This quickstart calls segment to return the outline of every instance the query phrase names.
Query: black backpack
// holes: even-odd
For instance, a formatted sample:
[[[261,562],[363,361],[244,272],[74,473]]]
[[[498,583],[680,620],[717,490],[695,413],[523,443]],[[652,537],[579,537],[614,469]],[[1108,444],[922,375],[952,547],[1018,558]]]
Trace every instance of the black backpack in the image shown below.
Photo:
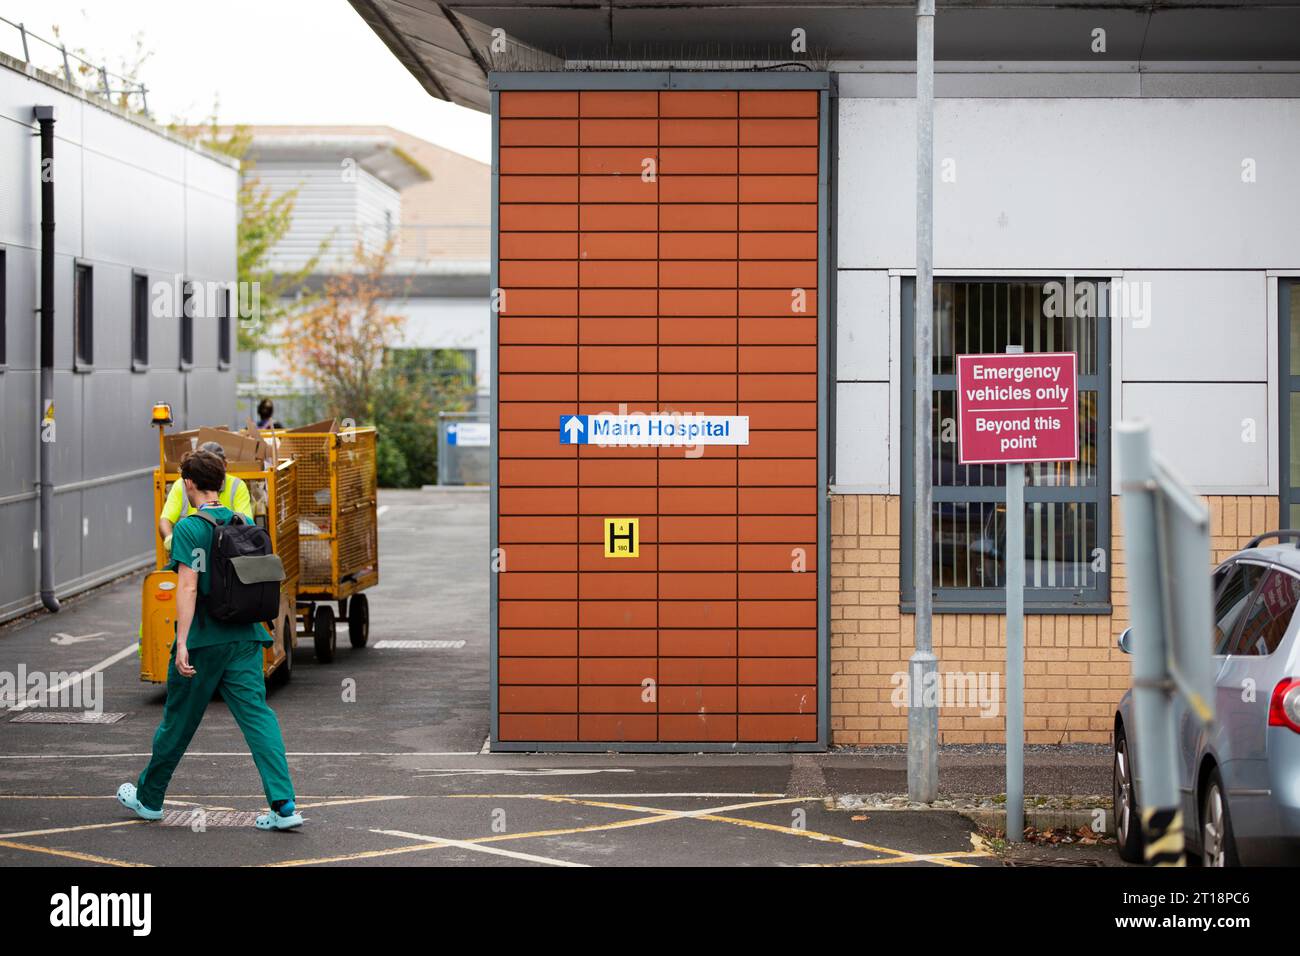
[[[280,557],[274,554],[270,534],[257,524],[249,524],[237,513],[224,525],[200,508],[194,513],[208,522],[213,528],[212,542],[208,559],[209,591],[199,602],[202,612],[220,624],[237,625],[271,622],[277,618],[280,607],[280,583],[286,578]]]

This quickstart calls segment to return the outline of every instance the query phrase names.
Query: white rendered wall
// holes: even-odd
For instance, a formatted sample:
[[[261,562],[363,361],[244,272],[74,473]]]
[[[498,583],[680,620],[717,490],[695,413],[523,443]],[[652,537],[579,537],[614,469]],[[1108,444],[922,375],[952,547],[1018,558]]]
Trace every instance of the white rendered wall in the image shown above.
[[[1276,493],[1276,273],[1300,274],[1300,178],[1290,174],[1300,153],[1300,99],[1162,99],[1092,98],[954,98],[937,100],[935,131],[935,267],[937,276],[1103,276],[1141,289],[1148,312],[1112,319],[1112,418],[1150,418],[1157,449],[1202,493]],[[836,490],[898,494],[901,474],[900,422],[899,369],[899,277],[914,273],[914,100],[845,98],[839,100],[837,325]]]

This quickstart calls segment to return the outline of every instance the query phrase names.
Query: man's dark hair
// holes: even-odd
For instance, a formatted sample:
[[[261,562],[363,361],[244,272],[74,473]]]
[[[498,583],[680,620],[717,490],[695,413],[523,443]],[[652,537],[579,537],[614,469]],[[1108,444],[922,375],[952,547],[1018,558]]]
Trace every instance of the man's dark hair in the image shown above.
[[[273,404],[269,399],[262,399],[257,406],[257,414],[264,419],[271,417],[274,409]]]
[[[180,471],[182,479],[191,480],[200,491],[220,492],[224,483],[226,467],[223,460],[211,452],[202,450],[195,450],[185,454],[181,461]]]

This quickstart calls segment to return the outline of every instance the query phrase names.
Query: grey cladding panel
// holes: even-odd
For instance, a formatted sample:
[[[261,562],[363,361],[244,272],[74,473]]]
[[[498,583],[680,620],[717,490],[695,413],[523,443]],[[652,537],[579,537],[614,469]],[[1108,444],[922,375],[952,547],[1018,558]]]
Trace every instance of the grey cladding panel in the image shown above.
[[[16,246],[5,246],[6,271],[6,357],[9,370],[31,370],[39,368],[38,339],[38,318],[36,314],[38,294],[39,253],[34,250]]]
[[[94,575],[131,557],[145,553],[153,546],[153,527],[156,517],[152,512],[152,479],[146,476],[89,489],[82,494],[87,533],[81,538],[83,575]]]
[[[79,578],[82,574],[82,492],[73,491],[55,495],[51,522],[53,538],[55,588],[60,587]]]
[[[149,409],[132,407],[132,373],[120,370],[100,370],[83,377],[84,405],[78,412],[85,424],[82,436],[83,447],[84,477],[91,478],[119,473],[151,464],[148,457],[141,458],[137,451],[139,444],[128,439],[132,433],[148,433]]]
[[[0,374],[0,483],[0,498],[32,490],[36,479],[37,429],[37,403],[38,373],[12,370]]]
[[[85,424],[82,401],[86,374],[56,370],[54,376],[55,430],[51,454],[53,479],[56,485],[79,481],[84,477],[82,449],[83,435]]]
[[[0,549],[0,616],[6,607],[19,603],[24,603],[37,593],[38,585],[34,551],[32,547],[32,535],[37,522],[37,504],[30,500],[0,506],[0,540],[6,541],[6,546]]]

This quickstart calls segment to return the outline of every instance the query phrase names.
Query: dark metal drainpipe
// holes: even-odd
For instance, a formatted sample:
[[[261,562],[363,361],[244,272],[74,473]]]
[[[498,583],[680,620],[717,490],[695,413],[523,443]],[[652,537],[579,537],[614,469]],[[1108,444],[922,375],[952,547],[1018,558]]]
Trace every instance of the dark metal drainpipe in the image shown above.
[[[41,361],[40,369],[41,415],[38,425],[40,441],[39,462],[40,524],[39,532],[40,554],[40,593],[43,606],[52,613],[61,609],[54,591],[52,518],[53,506],[53,492],[51,460],[54,420],[53,396],[55,293],[54,277],[55,241],[53,156],[55,112],[53,106],[35,106],[34,116],[39,125],[40,149],[41,215],[40,304],[40,339]]]

